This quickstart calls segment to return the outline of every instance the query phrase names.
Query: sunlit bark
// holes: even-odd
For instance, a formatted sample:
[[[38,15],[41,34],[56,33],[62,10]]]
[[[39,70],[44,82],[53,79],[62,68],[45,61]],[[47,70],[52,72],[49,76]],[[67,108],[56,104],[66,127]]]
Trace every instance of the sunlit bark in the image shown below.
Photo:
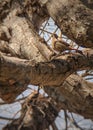
[[[87,47],[93,47],[93,24],[92,26],[93,20],[93,11],[91,7],[86,5],[79,0],[74,1],[74,0],[69,1],[67,0],[58,0],[56,3],[56,0],[46,0],[42,2],[41,0],[37,1],[37,0],[26,1],[23,3],[18,2],[20,1],[15,0],[15,2],[11,0],[0,1],[0,12],[1,10],[0,18],[0,43],[2,46],[0,46],[0,90],[0,96],[7,102],[13,102],[16,97],[24,90],[25,90],[27,85],[30,84],[42,86],[48,86],[46,90],[48,94],[56,100],[56,98],[59,104],[64,104],[63,108],[82,115],[88,118],[93,119],[93,114],[92,110],[93,106],[92,100],[93,102],[92,84],[88,83],[79,77],[76,81],[75,76],[69,77],[72,73],[78,70],[89,69],[93,67],[93,50],[91,49],[86,50],[79,53],[70,53],[58,56],[54,53],[52,49],[48,46],[44,40],[39,37],[38,31],[41,25],[44,21],[50,17],[52,17],[55,22],[66,36],[74,41],[78,44]],[[13,97],[11,96],[10,92],[14,92]],[[51,90],[56,90],[57,94]],[[15,94],[15,88],[18,88]],[[63,103],[64,99],[67,103]],[[7,46],[3,46],[4,44]]]

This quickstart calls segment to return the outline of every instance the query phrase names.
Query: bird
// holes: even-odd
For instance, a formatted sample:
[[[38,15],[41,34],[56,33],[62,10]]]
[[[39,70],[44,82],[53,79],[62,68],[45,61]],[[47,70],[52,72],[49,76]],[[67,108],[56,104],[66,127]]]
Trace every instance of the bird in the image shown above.
[[[52,46],[53,50],[57,51],[57,52],[61,53],[67,50],[76,50],[77,52],[77,49],[71,48],[71,46],[67,43],[64,41],[63,42],[61,35],[62,37],[62,33],[60,33],[59,36],[57,34],[53,34],[52,37]]]

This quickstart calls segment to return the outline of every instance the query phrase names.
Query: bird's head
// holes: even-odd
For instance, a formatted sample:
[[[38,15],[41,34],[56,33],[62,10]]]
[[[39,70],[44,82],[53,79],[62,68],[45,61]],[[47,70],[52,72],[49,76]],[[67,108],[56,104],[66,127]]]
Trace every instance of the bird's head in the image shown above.
[[[58,35],[57,34],[54,34],[51,36],[55,38],[58,39]]]

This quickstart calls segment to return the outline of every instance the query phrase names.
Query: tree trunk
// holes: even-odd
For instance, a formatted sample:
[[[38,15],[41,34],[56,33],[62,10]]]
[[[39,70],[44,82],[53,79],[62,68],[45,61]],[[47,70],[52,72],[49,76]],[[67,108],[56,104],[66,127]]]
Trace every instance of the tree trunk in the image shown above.
[[[68,109],[68,110],[82,115],[86,118],[93,119],[93,102],[92,104],[93,98],[93,89],[92,84],[87,82],[80,77],[76,75],[70,75],[79,70],[92,69],[93,67],[93,49],[82,50],[82,52],[78,52],[58,55],[51,49],[44,39],[40,38],[38,31],[39,31],[41,25],[44,21],[50,17],[52,17],[55,22],[66,36],[74,41],[79,45],[83,47],[87,47],[92,48],[93,46],[93,24],[92,26],[93,20],[93,9],[91,6],[93,3],[88,3],[84,4],[83,1],[77,0],[76,1],[72,0],[71,1],[65,0],[57,0],[59,1],[51,0],[52,1],[47,0],[41,1],[33,0],[29,1],[29,0],[23,2],[19,0],[6,0],[0,2],[0,44],[0,97],[5,101],[9,103],[14,101],[15,98],[24,90],[25,90],[27,85],[30,84],[41,86],[44,86],[47,93],[58,103],[60,108]]]

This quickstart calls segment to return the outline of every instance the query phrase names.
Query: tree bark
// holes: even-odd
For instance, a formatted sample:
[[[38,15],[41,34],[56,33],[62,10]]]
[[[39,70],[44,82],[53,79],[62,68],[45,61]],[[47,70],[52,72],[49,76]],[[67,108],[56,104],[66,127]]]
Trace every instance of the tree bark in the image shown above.
[[[1,92],[0,90],[0,95],[5,101],[9,102],[13,102],[16,97],[20,93],[25,89],[28,84],[48,86],[46,90],[53,98],[57,100],[59,104],[62,104],[64,109],[67,109],[76,113],[78,113],[88,118],[93,119],[93,114],[92,110],[93,108],[92,99],[93,101],[92,85],[83,80],[80,81],[81,78],[76,76],[72,78],[69,76],[74,72],[78,70],[88,69],[89,68],[93,69],[93,50],[91,49],[84,51],[81,53],[70,53],[63,55],[52,57],[56,54],[52,50],[43,39],[42,40],[38,34],[38,31],[42,22],[49,18],[51,16],[62,31],[66,36],[74,41],[78,44],[84,47],[93,47],[93,24],[92,26],[93,20],[93,12],[92,8],[88,7],[88,8],[79,0],[74,1],[74,0],[69,1],[67,0],[57,0],[59,1],[51,0],[52,1],[47,0],[41,1],[31,0],[30,3],[28,1],[21,5],[21,3],[15,0],[15,1],[8,0],[4,2],[4,1],[0,3],[0,12],[1,10],[0,19],[2,29],[0,31],[0,45],[3,41],[0,51],[0,86]],[[9,46],[8,52],[1,49],[4,44]],[[55,94],[55,91],[52,92],[52,87],[59,94]],[[11,97],[11,92],[14,92],[14,98]],[[15,88],[18,88],[15,94]],[[38,24],[36,21],[38,18]],[[64,98],[66,102],[64,104]],[[19,87],[21,89],[18,91]],[[69,78],[66,80],[68,76]]]
[[[92,117],[93,113],[93,83],[88,82],[78,75],[73,74],[71,75],[66,79],[62,85],[56,88],[55,88],[52,86],[46,86],[44,87],[46,92],[50,95],[49,96],[53,97],[58,104],[59,102],[59,107],[66,110],[66,109],[70,111],[71,112],[73,112],[81,115],[88,119],[92,119],[93,121],[93,115]]]
[[[93,7],[93,2],[88,2],[88,0],[85,1],[81,0],[61,0],[55,1],[57,0],[50,0],[52,1],[47,0],[44,4],[42,0],[40,0],[41,5],[46,5],[47,10],[49,14],[53,19],[62,31],[64,35],[65,35],[70,39],[71,39],[77,43],[79,45],[85,47],[93,47],[93,23],[92,25],[93,21],[93,8],[90,7]],[[88,5],[88,9],[87,7]]]
[[[9,80],[13,79],[16,81],[13,83],[26,84],[24,83],[30,84],[30,83],[34,85],[49,85],[58,86],[62,84],[63,82],[69,75],[78,70],[82,70],[84,69],[91,68],[93,64],[93,50],[89,49],[88,51],[85,51],[85,55],[83,52],[82,54],[76,53],[72,54],[62,55],[51,60],[46,62],[38,62],[38,63],[34,60],[33,59],[29,61],[30,60],[26,60],[12,57],[13,58],[5,56],[1,53],[0,54],[0,80],[1,84],[9,84]],[[20,78],[19,76],[20,74]]]

